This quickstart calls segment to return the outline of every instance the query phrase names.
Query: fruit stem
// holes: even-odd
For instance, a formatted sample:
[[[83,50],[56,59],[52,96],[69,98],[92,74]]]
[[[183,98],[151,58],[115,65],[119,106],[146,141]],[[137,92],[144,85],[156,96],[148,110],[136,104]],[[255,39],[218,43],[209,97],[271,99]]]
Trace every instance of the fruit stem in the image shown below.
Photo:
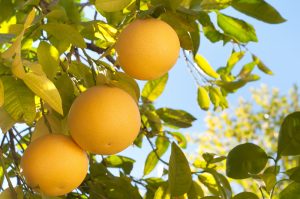
[[[140,11],[140,0],[136,0],[136,9],[139,14]]]

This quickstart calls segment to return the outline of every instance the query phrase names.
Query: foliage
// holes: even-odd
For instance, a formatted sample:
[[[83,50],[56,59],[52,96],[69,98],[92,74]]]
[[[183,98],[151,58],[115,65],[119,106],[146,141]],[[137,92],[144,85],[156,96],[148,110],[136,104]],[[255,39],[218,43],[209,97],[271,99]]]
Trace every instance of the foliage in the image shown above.
[[[77,0],[1,0],[0,5],[0,124],[3,134],[1,143],[0,158],[1,162],[0,183],[7,182],[10,188],[1,193],[0,197],[11,198],[50,198],[39,193],[35,193],[26,184],[19,166],[21,156],[34,135],[35,126],[44,121],[43,129],[51,133],[53,129],[67,135],[66,117],[73,101],[80,93],[93,86],[106,84],[119,87],[127,91],[139,103],[142,121],[140,133],[133,145],[141,148],[144,142],[148,141],[152,149],[145,162],[144,177],[137,180],[131,173],[135,160],[117,155],[100,157],[89,153],[90,163],[89,171],[83,183],[75,190],[67,195],[58,198],[172,198],[257,198],[257,193],[244,192],[235,195],[227,178],[215,165],[227,158],[209,153],[203,153],[204,162],[190,164],[181,149],[186,147],[187,141],[179,129],[190,127],[196,118],[183,110],[178,110],[167,107],[155,108],[155,101],[162,93],[168,80],[167,74],[159,79],[147,82],[141,93],[141,101],[139,88],[135,80],[121,72],[114,49],[114,45],[121,30],[134,19],[152,17],[163,20],[173,27],[178,35],[187,65],[199,87],[197,100],[202,110],[209,110],[212,103],[215,110],[228,108],[227,95],[234,92],[250,82],[257,80],[261,77],[251,72],[256,67],[265,74],[272,74],[271,70],[253,53],[248,50],[247,44],[258,40],[253,26],[245,21],[224,13],[223,9],[231,7],[245,14],[267,23],[275,24],[286,21],[272,6],[263,0],[113,0],[93,0],[83,3]],[[275,186],[278,161],[285,156],[296,155],[292,152],[293,147],[298,147],[299,113],[295,113],[288,116],[284,121],[280,132],[278,152],[274,167],[265,170],[267,161],[278,149],[266,152],[260,147],[252,143],[242,144],[229,152],[227,163],[227,176],[234,178],[260,178],[274,186],[265,186],[265,191],[272,195]],[[213,43],[222,41],[224,45],[232,45],[232,53],[225,65],[216,69],[198,52],[201,35]],[[295,167],[287,172],[293,182],[279,194],[279,198],[294,198],[297,194],[299,169]],[[241,164],[234,159],[242,150],[234,150],[244,146],[251,157],[244,157],[242,175],[239,170],[229,170]],[[152,177],[148,175],[156,166],[159,161],[167,166],[162,177]],[[252,57],[240,70],[239,74],[233,74],[233,70],[246,53]],[[171,155],[168,163],[161,156],[171,147]],[[118,168],[119,174],[113,174],[110,168]],[[145,191],[144,197],[139,191],[143,187]],[[281,148],[291,142],[290,148]],[[13,187],[12,180],[16,181],[17,187]],[[240,141],[250,141],[241,136]],[[209,191],[202,191],[204,186]],[[283,118],[276,120],[281,123]],[[92,18],[90,12],[95,13]]]

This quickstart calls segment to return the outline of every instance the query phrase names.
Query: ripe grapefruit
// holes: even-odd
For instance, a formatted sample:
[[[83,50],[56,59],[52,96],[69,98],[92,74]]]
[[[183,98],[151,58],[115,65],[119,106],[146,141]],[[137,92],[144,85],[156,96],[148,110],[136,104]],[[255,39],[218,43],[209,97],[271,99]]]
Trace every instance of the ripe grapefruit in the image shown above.
[[[71,106],[68,117],[68,124],[71,135],[81,148],[92,153],[106,155],[118,153],[132,144],[139,132],[140,126],[140,115],[138,107],[135,101],[128,93],[121,89],[116,87],[102,86],[96,86],[91,88],[90,88],[77,97]]]
[[[118,60],[122,68],[126,73],[134,78],[142,80],[149,80],[159,78],[169,71],[177,61],[179,55],[180,45],[179,39],[175,31],[166,23],[158,19],[151,19],[142,20],[138,19],[128,25],[120,34],[116,43],[116,49],[118,56]]]
[[[49,196],[57,196],[66,194],[79,186],[86,176],[88,168],[88,161],[87,154],[68,136],[56,134],[48,134],[37,139],[28,146],[21,160],[21,167],[27,183],[29,186]]]

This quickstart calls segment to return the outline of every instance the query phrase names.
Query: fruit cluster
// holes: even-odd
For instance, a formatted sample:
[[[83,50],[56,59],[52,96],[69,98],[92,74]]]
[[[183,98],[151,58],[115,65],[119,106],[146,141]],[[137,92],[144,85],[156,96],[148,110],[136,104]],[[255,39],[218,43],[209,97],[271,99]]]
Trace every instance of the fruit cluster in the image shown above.
[[[41,136],[32,142],[25,151],[21,161],[21,166],[28,185],[38,191],[50,196],[56,196],[63,195],[70,192],[81,184],[85,177],[88,171],[88,157],[86,151],[96,154],[107,155],[118,153],[132,144],[139,132],[141,119],[138,106],[133,98],[126,92],[119,88],[106,85],[104,86],[96,86],[88,89],[77,97],[71,107],[68,116],[68,126],[71,137],[55,133]],[[157,19],[138,19],[127,26],[119,35],[116,45],[116,51],[118,55],[118,61],[122,68],[126,73],[134,78],[142,80],[148,80],[155,79],[163,75],[169,71],[175,63],[178,57],[180,46],[179,40],[176,33],[169,25],[162,21]]]

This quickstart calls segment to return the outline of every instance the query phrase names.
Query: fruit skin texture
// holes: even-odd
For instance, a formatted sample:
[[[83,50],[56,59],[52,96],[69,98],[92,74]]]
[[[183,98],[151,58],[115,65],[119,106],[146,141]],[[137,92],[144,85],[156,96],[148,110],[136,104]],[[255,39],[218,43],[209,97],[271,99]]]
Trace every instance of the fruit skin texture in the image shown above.
[[[158,19],[146,19],[142,20],[138,19],[128,25],[119,35],[116,45],[116,50],[118,54],[118,60],[122,68],[126,73],[134,78],[142,80],[150,80],[159,78],[169,71],[174,65],[178,59],[180,48],[180,44],[179,39],[175,31],[166,23]]]
[[[135,101],[128,93],[121,89],[116,87],[102,86],[96,86],[91,88],[90,88],[77,97],[71,106],[68,117],[68,124],[71,135],[81,148],[87,151],[97,154],[108,155],[117,153],[123,150],[132,144],[139,132],[140,126],[140,115],[138,107]]]
[[[49,196],[56,196],[63,195],[70,192],[81,184],[87,174],[88,168],[88,158],[86,152],[81,149],[70,137],[64,135],[54,134],[51,134],[40,137],[30,144],[24,153],[21,160],[21,167],[27,183],[29,186]]]

